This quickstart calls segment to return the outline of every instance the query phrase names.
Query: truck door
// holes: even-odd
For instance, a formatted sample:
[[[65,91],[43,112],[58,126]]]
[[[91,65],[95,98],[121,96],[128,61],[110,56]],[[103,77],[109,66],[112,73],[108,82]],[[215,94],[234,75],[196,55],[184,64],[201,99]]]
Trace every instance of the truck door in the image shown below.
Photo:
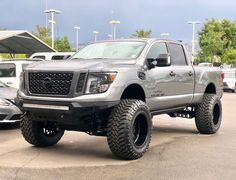
[[[171,90],[170,94],[173,98],[176,106],[186,105],[190,103],[192,101],[194,90],[194,71],[192,65],[187,60],[184,48],[181,44],[173,43],[167,43],[168,50],[171,56],[172,76],[173,78],[171,84]]]
[[[173,89],[171,85],[174,78],[169,75],[172,71],[172,67],[171,66],[167,66],[165,67],[157,67],[147,70],[147,77],[146,81],[145,88],[147,92],[147,103],[150,108],[150,110],[159,110],[169,108],[172,106],[173,101],[170,97],[173,93]],[[152,45],[148,52],[146,56],[146,59],[155,59],[161,54],[168,54],[168,52],[167,47],[165,42],[156,42],[156,43]]]

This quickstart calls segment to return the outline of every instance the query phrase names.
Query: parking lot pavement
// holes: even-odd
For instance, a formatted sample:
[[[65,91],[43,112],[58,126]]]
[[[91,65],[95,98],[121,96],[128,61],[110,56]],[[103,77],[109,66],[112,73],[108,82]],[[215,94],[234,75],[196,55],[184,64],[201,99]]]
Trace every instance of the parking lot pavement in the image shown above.
[[[150,150],[141,159],[133,161],[126,161],[117,159],[113,157],[108,147],[105,137],[95,137],[76,132],[67,132],[62,139],[56,146],[48,148],[36,148],[25,142],[17,127],[4,125],[0,125],[0,179],[235,179],[236,175],[236,122],[235,124],[236,117],[235,113],[236,109],[236,94],[229,93],[225,93],[223,97],[223,120],[221,130],[215,135],[199,135],[193,120],[177,118],[173,119],[166,115],[163,115],[154,117],[154,124],[153,133]]]

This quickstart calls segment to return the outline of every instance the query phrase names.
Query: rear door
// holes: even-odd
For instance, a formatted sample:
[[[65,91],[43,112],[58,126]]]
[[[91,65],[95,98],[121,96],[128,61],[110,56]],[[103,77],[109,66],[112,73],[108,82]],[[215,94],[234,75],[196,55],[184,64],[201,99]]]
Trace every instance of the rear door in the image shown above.
[[[192,65],[187,61],[186,54],[184,48],[181,44],[173,43],[167,43],[168,50],[171,56],[172,75],[173,79],[171,83],[171,90],[170,94],[176,100],[172,102],[174,102],[176,106],[183,105],[185,105],[191,102],[193,97],[194,89],[194,71]]]

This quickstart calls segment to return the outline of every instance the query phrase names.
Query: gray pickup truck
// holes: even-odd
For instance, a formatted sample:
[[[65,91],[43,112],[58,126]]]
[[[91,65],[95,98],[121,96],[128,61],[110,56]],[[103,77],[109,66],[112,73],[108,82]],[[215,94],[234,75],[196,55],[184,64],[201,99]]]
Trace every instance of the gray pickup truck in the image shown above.
[[[222,81],[221,72],[215,69],[207,68],[193,67],[186,54],[185,48],[181,43],[172,41],[153,39],[130,39],[128,40],[104,41],[90,44],[75,54],[70,60],[41,62],[29,65],[22,74],[21,86],[16,100],[19,106],[24,113],[21,124],[21,131],[26,141],[35,146],[44,147],[54,145],[61,139],[65,130],[82,131],[91,135],[106,136],[110,148],[113,154],[122,159],[136,159],[142,157],[147,150],[151,139],[152,121],[152,116],[165,113],[173,117],[195,118],[196,126],[199,132],[205,134],[215,134],[220,127],[222,115],[222,108],[220,99],[222,95]]]

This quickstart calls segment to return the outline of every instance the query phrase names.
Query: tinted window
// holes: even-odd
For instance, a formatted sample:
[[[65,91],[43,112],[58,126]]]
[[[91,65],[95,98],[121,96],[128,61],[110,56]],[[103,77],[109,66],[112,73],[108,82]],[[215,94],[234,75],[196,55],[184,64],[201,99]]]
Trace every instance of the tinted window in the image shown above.
[[[173,44],[171,43],[169,44],[168,45],[169,51],[171,55],[172,66],[173,65],[185,65],[187,64],[186,61],[185,55],[182,45],[177,44]]]
[[[44,56],[39,56],[41,55],[37,56],[35,56],[31,58],[42,59],[46,59],[46,57]]]
[[[56,56],[52,56],[52,60],[63,60],[64,58],[64,56],[62,55],[54,55]]]
[[[15,64],[9,63],[3,63],[1,64],[0,65],[0,77],[16,77],[16,69]]]
[[[153,45],[150,49],[148,53],[147,58],[155,58],[153,59],[159,58],[157,57],[161,54],[165,54],[169,53],[167,51],[166,44],[164,43],[157,43]]]

